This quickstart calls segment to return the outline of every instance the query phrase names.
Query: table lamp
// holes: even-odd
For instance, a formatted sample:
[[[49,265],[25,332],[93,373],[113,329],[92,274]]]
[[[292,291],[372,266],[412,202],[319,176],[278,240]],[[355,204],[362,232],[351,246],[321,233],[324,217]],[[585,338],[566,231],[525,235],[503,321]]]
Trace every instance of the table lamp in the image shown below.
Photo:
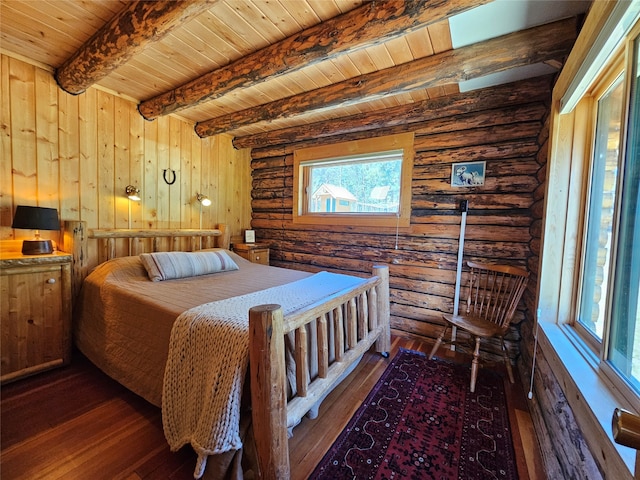
[[[35,230],[35,238],[31,240],[23,240],[22,253],[25,255],[46,254],[53,253],[53,246],[51,240],[44,240],[40,238],[40,230],[59,230],[60,226],[57,209],[53,208],[26,206],[18,205],[13,219],[12,228],[17,229],[28,229]]]

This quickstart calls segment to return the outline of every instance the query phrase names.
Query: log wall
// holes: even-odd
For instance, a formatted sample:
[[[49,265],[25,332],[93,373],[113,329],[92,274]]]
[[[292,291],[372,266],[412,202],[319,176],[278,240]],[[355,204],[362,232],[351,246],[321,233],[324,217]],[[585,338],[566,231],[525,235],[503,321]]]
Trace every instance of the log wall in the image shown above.
[[[411,106],[410,123],[334,137],[327,136],[314,140],[306,136],[298,142],[293,134],[286,142],[252,148],[252,225],[259,240],[270,244],[272,265],[290,268],[366,273],[374,262],[390,265],[391,301],[391,322],[394,329],[435,338],[441,327],[443,313],[452,311],[461,216],[457,208],[463,199],[469,202],[464,253],[465,259],[486,260],[530,267],[534,196],[540,184],[539,169],[540,136],[550,97],[551,78],[530,81],[432,100]],[[378,228],[301,225],[292,223],[292,197],[293,153],[296,148],[403,132],[415,132],[411,227],[399,230]],[[450,186],[452,163],[464,161],[486,161],[486,179],[484,186],[457,188]],[[518,356],[519,326],[526,312],[523,305],[508,339],[512,358]],[[491,357],[500,351],[497,343],[486,348],[485,355]],[[393,114],[403,115],[397,108]]]
[[[196,191],[210,197],[213,205],[202,210],[202,228],[212,228],[218,223],[227,223],[232,235],[240,235],[250,222],[250,184],[249,149],[235,150],[228,135],[201,139],[195,134],[193,124],[169,115],[149,123],[139,114],[135,103],[108,92],[92,88],[77,96],[70,95],[58,87],[50,71],[2,54],[0,65],[1,92],[0,123],[2,133],[0,179],[0,240],[28,237],[33,232],[10,229],[15,206],[22,204],[57,208],[62,220],[84,220],[90,228],[200,228],[200,205],[195,199]],[[123,192],[128,184],[140,187],[142,198],[141,202],[130,202]],[[97,263],[97,244],[89,245],[90,265]],[[59,241],[57,232],[41,232],[43,237]],[[169,185],[164,179],[172,180],[175,171],[175,183]]]

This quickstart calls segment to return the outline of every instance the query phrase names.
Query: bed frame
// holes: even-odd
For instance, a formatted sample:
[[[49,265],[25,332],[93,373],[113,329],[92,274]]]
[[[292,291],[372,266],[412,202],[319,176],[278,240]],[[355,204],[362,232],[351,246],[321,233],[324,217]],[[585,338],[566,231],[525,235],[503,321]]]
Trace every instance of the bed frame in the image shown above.
[[[390,349],[389,302],[389,275],[387,266],[373,266],[372,277],[358,287],[344,290],[284,317],[280,305],[259,305],[249,310],[250,370],[253,425],[260,475],[264,479],[286,479],[290,478],[288,432],[309,412],[317,412],[319,404],[356,364],[364,353],[374,344],[376,351],[386,356]],[[229,248],[229,233],[223,224],[212,230],[178,229],[87,229],[84,222],[65,222],[63,233],[63,249],[73,255],[72,280],[74,294],[78,293],[83,279],[88,274],[87,255],[88,241],[93,238],[102,244],[99,248],[100,258],[106,260],[116,256],[116,240],[128,238],[128,250],[125,254],[136,255],[145,251],[180,250],[193,251],[214,246],[224,248]],[[298,392],[289,402],[286,397],[285,336],[291,333],[295,337],[296,381]],[[312,351],[317,351],[317,377],[308,382],[308,346],[310,341]],[[334,361],[329,360],[328,329],[331,324],[334,330]],[[184,247],[186,236],[188,245]]]

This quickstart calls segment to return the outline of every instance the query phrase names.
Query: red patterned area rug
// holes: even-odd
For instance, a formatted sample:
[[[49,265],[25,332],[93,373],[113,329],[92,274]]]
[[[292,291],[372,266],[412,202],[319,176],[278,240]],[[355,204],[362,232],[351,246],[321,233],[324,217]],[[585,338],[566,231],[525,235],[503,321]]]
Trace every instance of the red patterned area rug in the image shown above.
[[[441,480],[518,479],[502,376],[485,368],[479,370],[475,394],[469,391],[470,367],[436,359],[429,360],[424,354],[402,349],[391,362],[371,392],[312,474],[311,479],[436,479]]]

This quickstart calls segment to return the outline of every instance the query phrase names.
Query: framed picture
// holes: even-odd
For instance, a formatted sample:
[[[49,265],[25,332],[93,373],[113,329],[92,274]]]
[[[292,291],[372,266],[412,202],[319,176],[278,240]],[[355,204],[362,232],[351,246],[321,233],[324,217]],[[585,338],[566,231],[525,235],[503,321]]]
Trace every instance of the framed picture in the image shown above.
[[[451,181],[451,187],[475,187],[484,185],[485,179],[485,175],[486,161],[479,161],[477,162],[465,162],[455,163],[452,166]]]
[[[254,243],[255,241],[255,231],[253,230],[245,230],[245,243]]]

